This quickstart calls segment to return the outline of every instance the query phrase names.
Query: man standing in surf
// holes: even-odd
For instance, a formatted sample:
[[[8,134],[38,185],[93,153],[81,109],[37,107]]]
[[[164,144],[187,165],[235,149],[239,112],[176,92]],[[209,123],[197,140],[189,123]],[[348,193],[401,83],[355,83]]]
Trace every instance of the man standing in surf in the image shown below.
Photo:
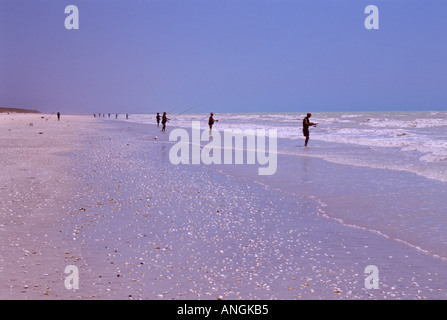
[[[219,121],[220,120],[216,120],[213,118],[213,114],[211,111],[210,115],[209,120],[208,122],[210,135],[211,135],[212,129],[212,127],[214,123]]]
[[[314,126],[314,127],[318,124],[310,122],[311,113],[307,113],[307,115],[303,120],[303,134],[305,137],[305,146],[307,146],[309,139],[310,135],[309,128],[310,126]]]
[[[166,112],[163,112],[162,121],[162,132],[165,132],[166,128],[166,123],[170,120],[172,119],[167,118]]]

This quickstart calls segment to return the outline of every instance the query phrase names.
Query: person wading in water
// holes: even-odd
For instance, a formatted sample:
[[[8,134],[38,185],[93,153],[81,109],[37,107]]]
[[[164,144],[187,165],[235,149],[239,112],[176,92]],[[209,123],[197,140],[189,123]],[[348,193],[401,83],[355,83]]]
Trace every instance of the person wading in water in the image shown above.
[[[310,121],[311,113],[307,113],[307,115],[303,120],[303,134],[305,137],[305,146],[309,145],[308,144],[309,139],[310,135],[309,127],[311,126],[315,126],[314,127],[318,124],[311,122]]]
[[[213,117],[213,113],[211,111],[208,123],[209,127],[210,133],[211,134],[213,124],[216,122],[220,121],[219,120],[215,120]]]
[[[162,121],[162,132],[165,132],[166,127],[166,123],[171,119],[167,118],[166,112],[163,112]]]

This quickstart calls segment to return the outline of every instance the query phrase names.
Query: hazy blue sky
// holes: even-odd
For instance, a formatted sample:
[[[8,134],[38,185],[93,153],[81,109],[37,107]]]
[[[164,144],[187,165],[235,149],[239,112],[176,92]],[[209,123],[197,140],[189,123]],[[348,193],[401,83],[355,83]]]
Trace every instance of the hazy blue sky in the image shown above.
[[[127,113],[166,111],[176,107],[176,113],[194,105],[201,105],[194,112],[285,112],[415,110],[447,110],[447,1],[443,0],[304,0],[87,0],[0,0],[0,106],[36,108],[44,112],[84,113],[105,112]],[[79,8],[79,30],[65,30],[65,7],[72,3]],[[364,8],[371,3],[379,8],[379,30],[366,30]]]

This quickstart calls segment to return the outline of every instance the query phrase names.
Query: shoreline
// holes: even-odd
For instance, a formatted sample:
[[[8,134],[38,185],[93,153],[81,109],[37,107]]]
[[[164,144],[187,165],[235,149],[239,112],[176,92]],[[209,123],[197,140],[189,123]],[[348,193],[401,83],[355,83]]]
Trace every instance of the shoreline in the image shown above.
[[[418,299],[422,298],[445,299],[446,277],[440,273],[445,263],[416,252],[403,245],[365,231],[343,226],[322,216],[318,202],[307,195],[291,196],[269,184],[261,185],[243,176],[245,168],[234,166],[227,172],[219,172],[219,167],[202,165],[174,166],[168,162],[170,126],[164,136],[153,126],[124,122],[104,122],[88,117],[79,117],[77,124],[86,130],[66,131],[66,141],[75,147],[53,150],[67,161],[54,161],[41,167],[58,165],[68,176],[60,181],[60,186],[72,186],[55,200],[54,221],[59,223],[58,231],[44,223],[44,230],[52,238],[42,254],[50,263],[36,267],[32,264],[33,252],[24,257],[20,251],[9,253],[25,265],[28,275],[15,274],[15,284],[7,279],[0,293],[7,299],[215,299],[326,299]],[[367,290],[364,286],[364,267],[376,263],[381,273],[381,286],[379,290]],[[71,291],[64,288],[64,269],[67,264],[78,265],[80,270],[80,290]],[[47,181],[49,190],[37,200],[42,201],[57,185],[58,181]],[[26,278],[29,283],[25,289],[16,284]],[[17,211],[18,207],[4,203],[5,209]],[[37,124],[25,129],[40,130]],[[17,184],[25,188],[26,179]],[[417,272],[421,266],[425,268],[424,274]],[[0,269],[0,277],[5,277],[5,270]],[[39,287],[34,288],[31,279],[36,281]],[[53,133],[63,133],[56,126]],[[20,243],[20,249],[30,245]],[[40,275],[32,279],[31,272]],[[51,139],[62,140],[61,135]],[[48,217],[40,215],[45,223]]]

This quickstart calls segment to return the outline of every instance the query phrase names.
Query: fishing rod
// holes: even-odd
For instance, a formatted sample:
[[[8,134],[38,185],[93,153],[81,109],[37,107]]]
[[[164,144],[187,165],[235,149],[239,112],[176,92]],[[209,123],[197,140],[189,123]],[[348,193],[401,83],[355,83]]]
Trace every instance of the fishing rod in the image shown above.
[[[180,113],[174,115],[171,119],[171,120],[176,117],[189,111],[200,106],[201,105],[197,105],[193,106]]]
[[[184,105],[186,103],[184,102],[179,105],[175,107],[168,111],[168,113],[170,113],[176,109]]]

